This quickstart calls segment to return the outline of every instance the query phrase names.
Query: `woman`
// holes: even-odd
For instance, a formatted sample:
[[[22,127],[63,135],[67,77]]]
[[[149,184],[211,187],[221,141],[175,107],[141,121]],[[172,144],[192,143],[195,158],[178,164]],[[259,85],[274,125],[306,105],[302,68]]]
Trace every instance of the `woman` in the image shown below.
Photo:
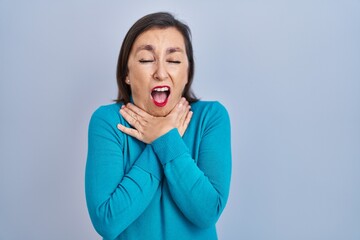
[[[161,12],[147,15],[136,22],[125,36],[120,52],[117,69],[117,78],[119,93],[116,104],[100,107],[92,116],[89,127],[88,155],[86,169],[86,197],[89,213],[93,224],[98,233],[105,239],[217,239],[215,224],[224,208],[228,197],[231,171],[230,122],[227,112],[220,103],[198,101],[191,91],[194,69],[193,54],[189,28],[170,14]]]

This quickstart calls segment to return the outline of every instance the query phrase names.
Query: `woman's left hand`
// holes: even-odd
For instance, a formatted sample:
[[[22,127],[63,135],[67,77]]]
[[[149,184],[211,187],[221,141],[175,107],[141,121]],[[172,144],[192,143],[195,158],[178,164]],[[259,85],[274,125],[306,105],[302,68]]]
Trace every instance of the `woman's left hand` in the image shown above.
[[[159,137],[163,135],[172,129],[177,128],[181,136],[184,134],[190,121],[192,116],[192,112],[190,110],[190,106],[186,99],[182,98],[179,102],[174,108],[167,116],[163,117],[156,117],[149,114],[141,109],[130,103],[121,107],[120,113],[124,118],[133,128],[128,128],[121,124],[117,125],[118,129],[127,134],[131,136],[136,138],[141,141],[148,144],[152,142]]]

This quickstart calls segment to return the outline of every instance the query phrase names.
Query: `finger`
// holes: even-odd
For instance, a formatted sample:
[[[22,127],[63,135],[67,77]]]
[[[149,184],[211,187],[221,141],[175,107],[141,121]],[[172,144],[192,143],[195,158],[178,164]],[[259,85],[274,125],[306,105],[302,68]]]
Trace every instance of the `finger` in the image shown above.
[[[185,120],[183,124],[183,127],[184,125],[186,129],[189,124],[193,115],[193,112],[191,111],[190,110],[186,116]]]
[[[181,110],[179,114],[181,124],[182,123],[183,123],[187,115],[190,110],[190,106],[188,102],[186,100],[185,104],[184,102],[181,108]]]
[[[136,114],[127,108],[125,107],[120,109],[120,113],[124,118],[131,126],[135,128],[139,131],[141,132],[143,130],[141,122],[138,119]]]
[[[120,131],[139,140],[142,141],[141,136],[142,138],[142,136],[138,130],[131,128],[129,128],[121,124],[118,124],[117,127]]]
[[[189,111],[187,115],[186,116],[186,117],[182,123],[182,125],[178,128],[180,129],[178,129],[181,136],[183,136],[186,131],[187,128],[191,120],[193,113],[192,111]]]
[[[189,103],[187,102],[186,98],[182,97],[179,102],[178,105],[179,108],[181,108],[185,105]]]
[[[185,120],[187,115],[189,111],[188,108],[183,108],[183,110],[179,113],[178,120],[180,126],[182,125]]]
[[[188,101],[184,98],[183,99],[182,103],[181,101],[181,106],[180,107],[183,111],[187,111],[187,108],[188,110],[190,106]]]
[[[174,116],[176,116],[176,118],[180,115],[181,115],[184,110],[184,105],[186,105],[186,100],[185,98],[181,98],[179,102],[175,105],[174,109],[169,113],[169,115],[172,114]]]
[[[124,105],[120,108],[123,110],[131,117],[135,119],[137,119],[141,116],[139,115],[134,111],[128,107]]]
[[[152,115],[149,115],[149,114],[138,107],[131,103],[129,103],[125,106],[137,115],[142,116],[140,117],[145,118],[147,117]]]

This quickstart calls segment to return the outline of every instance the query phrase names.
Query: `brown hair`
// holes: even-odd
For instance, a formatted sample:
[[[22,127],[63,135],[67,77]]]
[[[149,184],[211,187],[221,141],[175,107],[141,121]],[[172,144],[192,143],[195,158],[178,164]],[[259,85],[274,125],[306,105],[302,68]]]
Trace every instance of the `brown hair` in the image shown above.
[[[121,102],[128,103],[130,100],[131,90],[129,85],[124,82],[128,73],[128,59],[133,45],[137,37],[142,33],[152,28],[161,28],[175,27],[183,36],[185,43],[185,48],[189,64],[188,71],[188,82],[185,87],[183,92],[183,96],[190,102],[194,102],[198,100],[192,91],[191,88],[194,72],[194,65],[193,50],[191,40],[191,32],[189,27],[185,24],[174,18],[172,14],[165,12],[159,12],[155,13],[149,14],[140,19],[130,28],[125,37],[122,44],[119,55],[118,59],[116,77],[117,77],[118,93],[118,97],[115,102]]]

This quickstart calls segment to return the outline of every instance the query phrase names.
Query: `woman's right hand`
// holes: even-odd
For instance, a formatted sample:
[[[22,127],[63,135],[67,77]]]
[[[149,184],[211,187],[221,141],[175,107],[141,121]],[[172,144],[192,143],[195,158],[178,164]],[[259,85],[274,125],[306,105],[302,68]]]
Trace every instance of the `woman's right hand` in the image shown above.
[[[156,117],[151,115],[139,108],[133,104],[129,103],[125,106],[124,104],[120,110],[120,113],[124,118],[133,128],[128,128],[121,124],[118,124],[118,129],[126,134],[136,138],[141,141],[148,144],[152,142],[159,137],[163,135],[172,129],[177,128],[181,137],[185,132],[192,117],[192,113],[190,110],[190,106],[185,98],[181,98],[179,102],[166,117]]]

